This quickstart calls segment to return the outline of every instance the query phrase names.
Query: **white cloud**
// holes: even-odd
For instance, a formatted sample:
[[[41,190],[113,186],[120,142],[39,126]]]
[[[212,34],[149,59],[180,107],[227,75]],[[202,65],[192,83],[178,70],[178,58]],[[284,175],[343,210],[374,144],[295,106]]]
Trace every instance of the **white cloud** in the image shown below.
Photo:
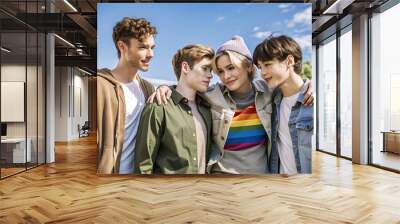
[[[294,40],[299,44],[303,51],[303,52],[306,51],[310,51],[311,53],[311,45],[312,39],[311,35],[305,35],[301,36],[293,37]]]
[[[287,21],[287,27],[290,28],[291,28],[297,25],[298,24],[307,24],[311,23],[311,7],[309,7],[307,8],[301,12],[296,13],[293,17],[288,23]]]
[[[283,4],[279,4],[278,7],[279,8],[281,9],[281,13],[285,13],[291,11],[289,10],[293,9],[292,4],[288,3],[281,3]]]
[[[292,5],[289,3],[281,3],[283,4],[279,4],[278,6],[280,9],[284,9],[289,7]]]
[[[309,30],[309,28],[302,28],[300,29],[295,29],[294,32],[297,33],[303,33]]]
[[[216,21],[218,22],[224,20],[226,18],[223,16],[221,16],[217,18]]]
[[[260,39],[264,39],[270,36],[272,33],[268,31],[261,31],[254,33],[253,36]]]
[[[253,28],[253,31],[257,31],[261,28],[257,26]]]

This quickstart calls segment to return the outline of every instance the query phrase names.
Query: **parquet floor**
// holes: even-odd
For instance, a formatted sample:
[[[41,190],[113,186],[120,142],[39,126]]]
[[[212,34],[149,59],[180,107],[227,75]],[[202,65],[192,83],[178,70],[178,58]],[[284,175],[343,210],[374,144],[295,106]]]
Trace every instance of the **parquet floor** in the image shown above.
[[[179,223],[371,223],[375,224],[400,223],[400,175],[368,166],[354,165],[349,161],[318,152],[313,153],[313,174],[288,177],[274,176],[216,176],[142,177],[124,176],[100,177],[95,174],[96,150],[96,142],[93,136],[67,144],[56,144],[56,163],[39,167],[21,174],[0,181],[0,223]]]
[[[1,169],[1,173],[2,177],[6,177],[11,175],[25,170],[25,167],[22,168],[22,167],[13,168],[15,167],[9,168],[7,168],[9,167],[5,168],[4,167],[2,168]]]

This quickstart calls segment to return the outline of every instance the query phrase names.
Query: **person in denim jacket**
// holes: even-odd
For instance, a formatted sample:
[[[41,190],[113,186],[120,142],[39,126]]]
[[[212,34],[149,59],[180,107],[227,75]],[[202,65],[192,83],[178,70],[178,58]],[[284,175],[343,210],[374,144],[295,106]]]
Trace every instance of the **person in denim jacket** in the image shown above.
[[[302,70],[302,54],[301,49],[297,42],[290,37],[282,35],[277,37],[270,37],[266,39],[256,47],[253,56],[254,61],[261,72],[262,77],[266,82],[269,88],[274,89],[273,96],[272,131],[272,147],[269,168],[271,173],[293,174],[300,173],[311,173],[311,149],[312,145],[311,140],[313,132],[313,107],[304,105],[304,99],[307,86],[302,79],[300,75]]]

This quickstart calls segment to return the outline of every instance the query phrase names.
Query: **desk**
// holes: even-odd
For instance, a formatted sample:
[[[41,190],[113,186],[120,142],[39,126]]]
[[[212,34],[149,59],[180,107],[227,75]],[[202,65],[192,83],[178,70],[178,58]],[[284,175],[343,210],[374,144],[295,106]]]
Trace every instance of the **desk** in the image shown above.
[[[384,132],[380,132],[383,133],[383,152],[390,152],[398,154],[400,154],[400,131],[388,131]]]
[[[1,139],[1,159],[4,159],[6,163],[20,163],[31,162],[31,145],[32,143],[30,138],[27,138],[27,147],[25,152],[25,138],[7,138],[5,139]],[[27,157],[27,162],[26,160]]]

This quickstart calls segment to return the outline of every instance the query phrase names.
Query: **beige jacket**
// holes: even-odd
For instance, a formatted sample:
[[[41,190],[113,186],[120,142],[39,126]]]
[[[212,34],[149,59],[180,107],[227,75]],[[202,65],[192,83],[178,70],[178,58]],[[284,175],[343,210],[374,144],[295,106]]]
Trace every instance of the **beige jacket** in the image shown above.
[[[98,149],[97,172],[100,174],[113,174],[119,172],[120,159],[124,141],[125,117],[125,100],[123,90],[119,82],[114,77],[109,69],[100,69],[97,74],[97,114],[98,124],[97,139]],[[152,84],[138,77],[140,85],[146,99],[154,92],[154,88]]]

